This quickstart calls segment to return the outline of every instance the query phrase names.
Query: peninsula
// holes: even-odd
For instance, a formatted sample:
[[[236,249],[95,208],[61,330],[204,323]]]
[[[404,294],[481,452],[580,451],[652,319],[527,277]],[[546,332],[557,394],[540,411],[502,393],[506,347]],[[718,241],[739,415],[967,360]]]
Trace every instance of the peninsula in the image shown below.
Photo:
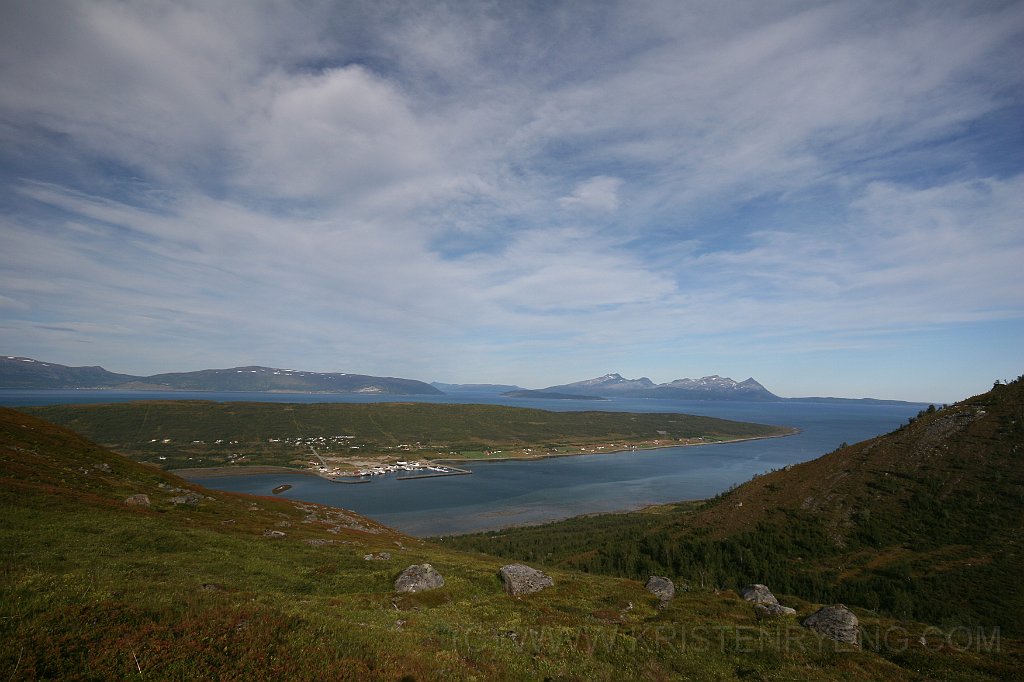
[[[175,470],[230,466],[235,474],[268,466],[286,467],[332,477],[364,475],[368,472],[436,470],[443,462],[578,455],[776,437],[795,433],[795,429],[675,413],[561,412],[493,405],[402,403],[355,404],[351,403],[290,404],[276,403],[227,403],[207,401],[142,401],[129,403],[62,405],[21,409],[72,430],[136,460]]]

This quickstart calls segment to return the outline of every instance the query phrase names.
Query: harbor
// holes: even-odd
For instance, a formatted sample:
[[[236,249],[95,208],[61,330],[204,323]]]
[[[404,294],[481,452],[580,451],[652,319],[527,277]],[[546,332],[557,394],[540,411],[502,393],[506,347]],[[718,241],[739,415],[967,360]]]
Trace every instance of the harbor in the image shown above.
[[[339,474],[338,469],[331,469],[324,465],[318,467],[317,473],[332,482],[349,484],[368,483],[372,481],[372,477],[395,474],[395,480],[415,480],[420,479],[473,474],[471,470],[446,465],[428,464],[417,461],[399,461],[393,464],[387,464],[370,467],[345,474]],[[407,475],[400,474],[407,471]]]

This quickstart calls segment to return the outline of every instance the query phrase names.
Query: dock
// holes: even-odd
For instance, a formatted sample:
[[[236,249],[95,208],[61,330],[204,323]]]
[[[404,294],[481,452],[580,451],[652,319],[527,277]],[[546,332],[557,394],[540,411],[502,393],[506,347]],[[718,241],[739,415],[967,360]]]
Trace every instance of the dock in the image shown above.
[[[472,471],[453,467],[446,467],[446,471],[439,471],[433,470],[428,473],[417,474],[409,476],[396,477],[396,480],[411,480],[438,477],[464,475],[472,474]]]

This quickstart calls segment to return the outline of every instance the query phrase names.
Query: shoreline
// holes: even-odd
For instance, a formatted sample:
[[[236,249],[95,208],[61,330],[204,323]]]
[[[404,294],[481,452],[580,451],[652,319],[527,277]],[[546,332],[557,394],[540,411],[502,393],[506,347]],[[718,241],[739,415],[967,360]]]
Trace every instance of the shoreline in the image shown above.
[[[790,432],[772,435],[756,436],[709,442],[660,445],[648,447],[638,447],[634,449],[621,449],[596,452],[549,453],[520,457],[464,458],[454,458],[450,457],[430,460],[435,463],[480,463],[510,461],[534,461],[552,458],[585,456],[603,454],[617,454],[631,452],[648,451],[672,448],[699,447],[771,439],[787,437],[799,434],[801,429],[793,427]]]
[[[702,443],[674,444],[594,452],[549,453],[520,457],[470,458],[454,458],[432,459],[427,461],[438,464],[459,463],[465,464],[511,461],[537,461],[551,458],[572,457],[580,457],[599,454],[614,454],[682,447],[700,447],[786,437],[799,434],[800,430],[794,427],[790,432],[772,435],[757,436]],[[200,467],[164,470],[169,473],[191,480],[201,480],[233,476],[247,476],[277,474],[293,474],[314,476],[334,482],[334,478],[312,470],[269,465],[249,465],[241,466]]]

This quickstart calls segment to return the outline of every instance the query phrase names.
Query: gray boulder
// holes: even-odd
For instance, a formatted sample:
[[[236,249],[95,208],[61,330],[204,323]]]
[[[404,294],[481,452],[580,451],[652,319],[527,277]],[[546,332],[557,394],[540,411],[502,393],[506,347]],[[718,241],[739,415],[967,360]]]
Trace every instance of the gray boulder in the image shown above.
[[[664,603],[674,598],[675,594],[675,587],[672,581],[668,577],[655,576],[651,576],[646,583],[646,589],[657,597]]]
[[[201,495],[193,492],[189,492],[184,495],[173,497],[168,500],[173,504],[178,505],[197,506],[203,498]]]
[[[151,504],[149,497],[145,494],[134,494],[125,499],[125,504],[133,506],[140,506],[149,507]]]
[[[803,625],[822,636],[830,639],[860,647],[860,641],[859,622],[855,614],[842,604],[831,606],[823,607],[803,621]]]
[[[755,604],[770,605],[778,605],[779,603],[768,587],[762,584],[752,584],[745,587],[741,590],[741,596],[744,600],[752,602]]]
[[[394,586],[396,592],[405,593],[412,593],[436,589],[444,586],[444,578],[431,565],[426,564],[412,565],[402,571],[395,581]]]
[[[547,575],[540,571],[521,564],[505,565],[499,571],[499,575],[502,581],[504,590],[512,596],[520,596],[537,592],[553,585],[553,580]]]

